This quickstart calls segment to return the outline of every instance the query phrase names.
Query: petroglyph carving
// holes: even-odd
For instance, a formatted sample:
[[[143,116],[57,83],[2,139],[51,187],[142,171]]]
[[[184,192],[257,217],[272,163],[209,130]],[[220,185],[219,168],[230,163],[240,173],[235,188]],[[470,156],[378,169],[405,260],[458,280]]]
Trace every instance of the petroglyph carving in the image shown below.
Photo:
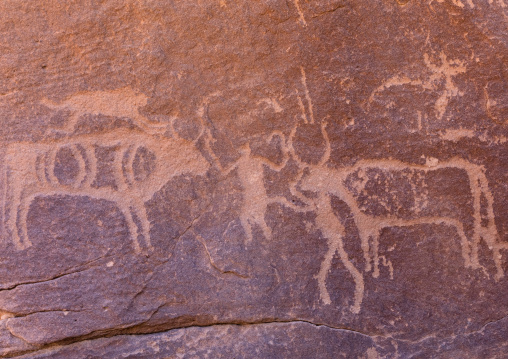
[[[66,135],[70,134],[74,131],[81,116],[85,114],[110,116],[130,119],[134,125],[140,128],[145,132],[151,134],[159,134],[165,130],[167,123],[153,123],[139,113],[139,109],[147,104],[148,99],[144,94],[136,93],[129,87],[117,89],[112,91],[99,91],[83,92],[72,95],[64,101],[57,103],[45,99],[40,103],[56,111],[61,110],[69,110],[71,113],[70,119],[63,129],[59,130],[52,129],[52,131]]]
[[[424,166],[390,159],[361,160],[352,166],[334,168],[327,166],[331,153],[331,145],[326,129],[326,121],[320,124],[326,147],[325,153],[317,164],[309,164],[302,161],[296,152],[293,143],[298,124],[293,129],[287,142],[289,155],[297,162],[300,169],[296,180],[290,184],[291,193],[304,203],[306,210],[316,211],[316,225],[328,242],[328,248],[316,278],[320,292],[320,297],[324,304],[331,304],[331,299],[325,283],[336,252],[355,283],[354,299],[350,309],[354,314],[360,311],[364,293],[364,273],[372,272],[372,277],[377,278],[380,274],[380,265],[388,267],[391,279],[394,274],[393,264],[384,256],[378,254],[379,238],[382,230],[391,227],[408,227],[428,224],[453,228],[460,239],[462,256],[466,267],[483,270],[488,276],[487,270],[480,264],[479,255],[480,241],[484,241],[492,252],[492,257],[496,268],[495,279],[499,280],[504,274],[501,261],[501,250],[508,250],[508,245],[499,241],[493,207],[494,199],[489,187],[484,167],[460,158],[454,158],[443,161],[430,157]],[[405,173],[411,178],[411,187],[414,197],[410,218],[391,213],[384,215],[375,215],[367,213],[359,204],[358,199],[347,185],[347,179],[354,175],[359,176],[360,180],[356,182],[355,191],[361,192],[369,179],[362,178],[362,174],[372,170],[377,170],[388,174]],[[445,169],[457,169],[467,177],[473,205],[473,221],[471,235],[466,235],[465,224],[446,213],[434,216],[427,216],[422,214],[430,199],[423,181],[426,175]],[[334,214],[331,204],[331,196],[337,197],[349,207],[359,233],[365,264],[364,271],[359,270],[350,260],[344,248],[345,229],[341,222]],[[452,70],[449,65],[457,63],[447,61],[443,54],[441,68],[433,67],[436,76],[446,76],[447,87],[443,99],[456,91],[451,81],[451,75],[462,72],[465,68],[460,64]],[[317,193],[317,197],[313,198],[303,195],[307,191]],[[304,116],[303,125],[311,122]]]
[[[142,130],[149,127],[143,117],[135,117],[139,129],[135,130],[120,128],[105,133],[76,135],[68,135],[57,140],[48,139],[37,143],[21,142],[10,144],[6,150],[4,164],[4,192],[3,215],[6,228],[17,248],[24,249],[32,245],[28,237],[27,218],[30,206],[34,199],[41,196],[65,195],[86,196],[97,199],[104,199],[114,202],[124,215],[135,251],[139,253],[151,249],[150,236],[150,225],[144,204],[173,177],[183,174],[203,175],[209,169],[209,164],[196,148],[195,141],[187,141],[174,134],[172,138],[163,135],[161,130],[159,134],[149,134]],[[110,166],[114,179],[114,187],[98,186],[95,182],[99,171],[96,153],[97,148],[105,146],[114,149],[114,158]],[[67,182],[58,177],[55,171],[57,153],[64,150],[71,153],[79,168],[76,175]],[[125,109],[117,102],[120,91],[109,95],[98,94],[100,107],[111,101],[108,112],[128,116],[138,113],[133,108]],[[74,106],[91,106],[86,108],[95,111],[96,107],[86,104],[84,98],[77,96],[70,103]],[[72,133],[72,128],[68,127],[68,133]],[[144,242],[142,247],[140,240],[141,236]],[[80,112],[85,107],[79,107]]]
[[[286,166],[289,157],[285,149],[285,136],[280,132],[273,132],[266,141],[270,142],[274,136],[278,136],[283,144],[284,152],[284,161],[280,164],[274,163],[262,157],[253,155],[250,148],[249,144],[244,145],[240,150],[240,157],[236,162],[223,172],[225,176],[235,169],[241,182],[243,191],[243,200],[240,218],[242,226],[246,234],[247,242],[252,241],[253,237],[252,229],[254,225],[258,225],[262,230],[264,237],[269,240],[272,238],[272,232],[265,220],[265,215],[268,205],[272,203],[278,203],[292,208],[298,211],[302,209],[284,198],[279,196],[270,197],[267,193],[264,184],[264,166],[276,171],[279,171]]]
[[[466,68],[463,62],[458,60],[448,60],[444,52],[440,53],[441,66],[434,65],[427,54],[424,54],[424,59],[426,66],[433,72],[429,79],[430,84],[436,88],[439,86],[437,84],[444,78],[445,80],[445,85],[441,95],[437,100],[435,104],[435,108],[439,119],[443,118],[445,112],[449,102],[452,97],[462,94],[452,80],[452,76],[455,76],[466,71]]]
[[[492,80],[485,84],[483,89],[484,95],[485,100],[484,105],[487,116],[494,122],[498,124],[505,125],[508,123],[508,86],[505,81],[496,79],[498,80]]]
[[[325,304],[331,304],[330,296],[326,288],[326,278],[331,266],[331,261],[336,252],[355,281],[355,298],[351,310],[355,313],[359,312],[364,290],[364,277],[360,272],[349,260],[343,246],[344,227],[333,214],[329,196],[333,195],[346,203],[351,211],[360,237],[365,263],[365,272],[372,272],[373,277],[379,277],[380,264],[388,266],[393,277],[393,265],[385,258],[381,258],[378,253],[379,236],[384,228],[395,227],[407,227],[427,224],[448,226],[455,229],[461,241],[462,256],[466,267],[483,270],[487,274],[486,269],[480,264],[478,251],[482,239],[492,252],[492,258],[496,267],[496,281],[504,276],[501,260],[501,250],[508,249],[508,245],[499,241],[493,208],[494,200],[489,188],[484,168],[460,158],[455,158],[440,162],[435,158],[423,165],[412,164],[390,159],[382,160],[362,160],[350,167],[331,168],[326,165],[331,153],[330,143],[326,131],[326,123],[322,123],[322,130],[327,146],[325,154],[318,165],[309,165],[298,160],[299,164],[309,172],[302,176],[299,185],[302,191],[318,192],[318,199],[302,199],[317,211],[316,225],[328,240],[329,249],[322,263],[321,269],[317,276],[321,298]],[[357,199],[346,185],[348,177],[361,171],[365,172],[372,169],[393,173],[403,171],[424,174],[445,169],[457,169],[463,172],[468,178],[471,195],[473,199],[473,234],[468,239],[463,222],[445,215],[429,217],[420,215],[421,208],[427,200],[424,191],[419,200],[420,205],[413,206],[413,218],[400,218],[393,214],[382,216],[368,215],[359,205]],[[288,143],[293,157],[298,159],[292,144],[292,139],[296,131],[296,125]],[[487,214],[482,214],[481,199],[485,200],[484,208]]]
[[[355,284],[355,289],[354,300],[350,310],[354,313],[359,313],[363,299],[364,291],[364,277],[349,259],[344,247],[343,239],[345,235],[345,229],[341,222],[335,215],[331,206],[331,200],[330,195],[335,193],[329,191],[321,186],[321,181],[333,181],[332,178],[319,179],[317,182],[309,181],[309,176],[304,174],[309,170],[311,176],[315,171],[315,169],[326,169],[325,163],[327,162],[331,154],[331,149],[328,138],[326,137],[327,146],[325,153],[317,165],[309,165],[301,161],[295,151],[293,144],[293,139],[296,133],[297,125],[293,129],[288,141],[289,152],[299,165],[300,169],[296,180],[290,186],[291,193],[302,201],[309,208],[316,212],[316,225],[328,242],[328,250],[322,262],[320,270],[316,276],[320,293],[321,300],[327,305],[331,304],[331,299],[328,291],[326,287],[326,279],[331,268],[332,260],[337,252],[343,264],[354,280]],[[318,192],[318,198],[308,198],[299,193],[297,185],[300,185],[300,190],[307,191]],[[330,173],[331,177],[335,173]],[[327,136],[326,132],[322,133]]]
[[[506,8],[508,5],[503,1],[505,0],[489,0],[488,3],[490,5],[495,4],[502,8]],[[460,8],[464,8],[465,4],[460,0],[452,0],[451,3],[456,6]],[[465,0],[467,5],[472,9],[476,8],[475,7],[473,0]],[[435,1],[439,3],[443,3],[445,1],[443,0],[432,0],[428,3],[431,4]]]
[[[294,0],[294,3],[296,8],[299,15],[299,21],[301,22],[302,26],[306,27],[307,25],[307,23],[305,19],[304,14],[300,6],[299,0]]]
[[[287,146],[284,134],[280,131],[276,131],[269,135],[266,140],[269,144],[273,138],[278,137],[281,141],[284,159],[280,164],[272,162],[265,158],[253,154],[248,143],[243,146],[239,149],[240,156],[233,164],[226,168],[222,166],[211,145],[214,140],[205,122],[211,123],[207,113],[209,99],[219,95],[219,93],[213,93],[205,98],[198,110],[198,115],[201,120],[202,126],[202,131],[200,135],[204,137],[204,147],[215,166],[219,169],[224,177],[235,171],[241,183],[243,199],[240,217],[241,224],[246,236],[246,243],[252,242],[253,236],[253,230],[254,226],[259,226],[265,238],[269,241],[272,237],[272,232],[265,220],[265,214],[269,205],[273,203],[278,203],[292,208],[297,211],[303,210],[283,197],[277,196],[271,197],[267,194],[264,183],[264,166],[278,172],[285,167],[289,158],[287,151]],[[270,104],[274,107],[275,111],[279,112],[283,109],[274,101],[270,99]]]
[[[408,85],[422,87],[420,88],[436,91],[441,90],[441,94],[434,104],[434,108],[436,113],[437,118],[442,119],[448,106],[449,102],[453,97],[462,95],[452,79],[456,75],[466,72],[466,67],[463,61],[455,60],[448,60],[445,53],[441,52],[439,56],[441,64],[436,66],[428,54],[424,54],[424,63],[430,71],[430,75],[425,79],[412,79],[406,76],[395,76],[389,79],[384,83],[373,91],[369,99],[369,106],[372,102],[377,94],[389,88],[396,86]],[[444,85],[441,84],[444,79]]]
[[[310,95],[307,85],[306,73],[303,67],[300,67],[302,84],[304,88],[304,93],[306,102],[307,102],[308,114],[307,116],[306,109],[301,97],[297,91],[297,96],[300,109],[301,109],[303,122],[307,124],[314,124],[314,118],[312,101]]]
[[[354,302],[351,307],[351,311],[356,314],[360,311],[364,293],[364,277],[349,259],[344,247],[343,239],[345,236],[345,229],[339,219],[334,215],[329,196],[327,193],[319,192],[315,206],[317,214],[316,221],[316,225],[322,232],[328,242],[328,250],[323,261],[319,272],[316,277],[321,294],[321,298],[325,304],[331,304],[331,300],[326,287],[326,278],[331,268],[332,259],[337,252],[343,264],[354,279],[355,285]]]

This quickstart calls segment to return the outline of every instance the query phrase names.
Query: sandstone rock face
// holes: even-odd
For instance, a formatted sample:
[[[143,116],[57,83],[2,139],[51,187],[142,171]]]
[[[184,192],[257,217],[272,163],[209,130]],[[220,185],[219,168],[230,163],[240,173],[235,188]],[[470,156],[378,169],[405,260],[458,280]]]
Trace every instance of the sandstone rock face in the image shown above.
[[[505,358],[508,352],[508,4],[507,0],[327,0],[199,1],[131,0],[1,1],[0,9],[0,357],[47,358]]]

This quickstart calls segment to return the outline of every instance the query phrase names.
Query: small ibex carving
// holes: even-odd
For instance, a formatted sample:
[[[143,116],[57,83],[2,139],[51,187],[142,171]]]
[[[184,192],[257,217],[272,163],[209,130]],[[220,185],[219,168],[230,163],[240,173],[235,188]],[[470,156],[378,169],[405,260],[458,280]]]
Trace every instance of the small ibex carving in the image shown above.
[[[5,186],[3,216],[7,231],[18,249],[25,249],[31,245],[27,228],[27,218],[30,206],[36,197],[58,195],[87,196],[93,198],[109,200],[115,203],[124,215],[135,251],[139,253],[151,249],[150,236],[150,225],[144,204],[173,177],[183,174],[204,175],[210,166],[195,146],[196,141],[189,141],[181,138],[174,133],[171,139],[165,135],[165,128],[151,134],[146,133],[147,121],[142,116],[136,116],[135,123],[139,129],[118,128],[108,132],[73,136],[71,127],[65,137],[55,140],[46,140],[38,142],[19,142],[8,145],[4,159],[4,178]],[[114,187],[97,186],[94,182],[97,178],[98,166],[95,150],[101,146],[106,146],[114,149],[115,156],[111,164],[115,183]],[[56,159],[59,151],[67,149],[78,163],[79,171],[70,181],[62,181],[55,171]],[[141,176],[135,172],[135,161],[143,153],[147,154],[154,160],[148,171]],[[120,108],[119,104],[111,103],[112,108]],[[144,248],[139,241],[140,235],[144,240]],[[80,104],[86,104],[85,99],[80,99]],[[109,96],[108,100],[115,100],[115,96]]]

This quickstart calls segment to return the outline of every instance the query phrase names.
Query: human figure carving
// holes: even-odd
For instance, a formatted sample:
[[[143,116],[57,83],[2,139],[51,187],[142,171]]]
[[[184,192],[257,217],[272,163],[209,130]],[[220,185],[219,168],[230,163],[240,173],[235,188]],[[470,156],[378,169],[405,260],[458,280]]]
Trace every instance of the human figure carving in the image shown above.
[[[183,174],[204,175],[210,166],[195,146],[195,141],[186,141],[175,134],[170,138],[163,134],[166,129],[161,129],[158,134],[149,134],[142,130],[145,126],[140,122],[140,127],[135,130],[120,128],[104,133],[96,134],[70,135],[57,140],[50,139],[36,143],[26,142],[13,143],[7,147],[4,162],[4,177],[6,184],[3,213],[7,230],[18,249],[25,249],[31,245],[27,229],[27,218],[30,206],[34,199],[41,196],[64,195],[87,196],[93,198],[110,200],[116,204],[125,217],[136,253],[145,252],[151,249],[150,236],[150,225],[144,204],[173,177]],[[112,166],[116,188],[94,186],[98,170],[95,149],[99,146],[115,147],[115,157]],[[70,184],[64,184],[60,182],[55,173],[56,154],[63,148],[70,148],[79,168],[78,174]],[[134,160],[142,148],[154,155],[155,162],[149,173],[142,177],[135,176]],[[141,235],[144,240],[144,246],[138,241]],[[140,224],[139,229],[136,223],[136,219]],[[139,117],[138,121],[147,121]]]
[[[289,158],[286,141],[284,134],[279,131],[275,131],[268,136],[265,142],[270,143],[276,136],[281,140],[283,155],[283,160],[280,165],[260,156],[253,155],[249,143],[243,145],[238,151],[240,155],[238,159],[232,164],[226,168],[222,166],[219,159],[212,149],[213,138],[208,127],[204,124],[211,123],[208,113],[208,107],[210,99],[221,93],[212,93],[204,99],[198,110],[198,115],[201,121],[202,130],[199,136],[204,139],[204,147],[209,156],[214,164],[224,176],[228,176],[231,172],[236,171],[241,183],[243,199],[240,217],[241,224],[246,236],[246,242],[249,243],[253,240],[253,229],[256,225],[260,227],[264,236],[269,241],[272,237],[272,232],[265,220],[265,216],[268,205],[272,203],[278,203],[292,208],[298,212],[303,209],[290,202],[285,198],[280,196],[268,196],[264,183],[264,166],[275,171],[280,171],[285,167]]]
[[[285,140],[284,135],[280,132],[274,132],[268,137],[267,142],[271,141],[273,137],[278,136],[283,143],[284,159],[281,164],[274,163],[260,156],[253,155],[248,143],[239,150],[240,158],[223,173],[226,175],[236,169],[237,173],[242,185],[243,202],[240,216],[240,220],[247,237],[247,243],[252,241],[253,237],[252,229],[254,225],[258,225],[262,230],[264,237],[269,240],[272,238],[272,232],[265,220],[265,215],[269,204],[274,203],[279,203],[297,210],[301,210],[301,208],[288,201],[287,199],[280,196],[268,197],[264,184],[264,166],[276,171],[279,171],[284,168],[288,160],[288,156],[285,150],[284,142]]]

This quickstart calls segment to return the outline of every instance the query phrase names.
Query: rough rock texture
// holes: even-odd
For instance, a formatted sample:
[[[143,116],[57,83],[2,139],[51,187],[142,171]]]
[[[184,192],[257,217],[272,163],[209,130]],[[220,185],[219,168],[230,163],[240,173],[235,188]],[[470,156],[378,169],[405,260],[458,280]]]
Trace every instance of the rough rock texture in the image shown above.
[[[504,0],[274,0],[252,1],[212,0],[58,0],[36,1],[4,0],[0,2],[0,280],[0,356],[31,358],[147,358],[180,357],[240,358],[506,358],[508,350],[508,2]]]

